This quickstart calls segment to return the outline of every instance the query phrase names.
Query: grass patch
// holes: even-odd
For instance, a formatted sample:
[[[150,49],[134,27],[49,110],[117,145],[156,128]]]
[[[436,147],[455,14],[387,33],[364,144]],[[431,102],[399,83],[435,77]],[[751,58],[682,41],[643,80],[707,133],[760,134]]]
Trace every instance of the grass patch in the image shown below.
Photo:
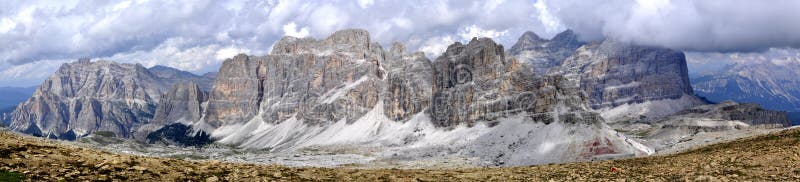
[[[110,131],[97,131],[93,133],[96,135],[106,137],[116,137],[116,134]]]
[[[25,176],[22,174],[17,172],[1,171],[0,172],[0,181],[9,182],[17,182],[25,180]]]

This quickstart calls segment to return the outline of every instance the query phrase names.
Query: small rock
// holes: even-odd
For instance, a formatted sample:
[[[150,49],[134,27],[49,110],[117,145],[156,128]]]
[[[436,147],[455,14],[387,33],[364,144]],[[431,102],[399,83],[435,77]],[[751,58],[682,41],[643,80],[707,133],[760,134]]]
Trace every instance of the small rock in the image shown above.
[[[206,182],[215,182],[219,181],[219,178],[215,176],[213,176],[208,178],[207,177]]]
[[[133,166],[133,169],[139,171],[144,171],[148,169],[146,167],[138,166]]]
[[[219,160],[212,160],[208,163],[212,165],[217,165],[221,163]]]
[[[694,181],[716,181],[717,179],[715,177],[706,175],[701,175],[694,179]]]

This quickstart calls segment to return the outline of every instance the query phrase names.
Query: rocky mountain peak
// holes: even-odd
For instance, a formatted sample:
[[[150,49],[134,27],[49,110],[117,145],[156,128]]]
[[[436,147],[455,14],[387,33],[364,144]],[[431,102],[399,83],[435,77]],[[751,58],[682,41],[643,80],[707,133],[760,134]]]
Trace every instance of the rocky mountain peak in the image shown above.
[[[585,43],[579,41],[578,37],[579,36],[570,29],[567,30],[558,34],[550,40],[550,47],[553,47],[566,49],[573,50],[573,51],[578,48]]]
[[[543,43],[545,43],[549,41],[547,40],[539,37],[538,35],[531,31],[526,31],[511,48],[509,51],[512,54],[518,54],[522,51],[526,50],[539,49],[536,47],[541,47]]]
[[[83,59],[76,62],[63,64],[57,71],[40,86],[31,98],[19,105],[11,115],[11,128],[18,131],[55,138],[72,139],[98,131],[109,131],[120,137],[130,137],[131,129],[141,124],[149,121],[153,114],[158,98],[166,86],[158,77],[139,64],[116,63],[111,61],[89,61]]]
[[[527,31],[523,33],[523,35],[517,40],[520,42],[526,42],[530,43],[541,42],[546,41],[546,39],[542,38],[535,33],[531,31]]]
[[[473,37],[468,44],[465,45],[459,42],[456,42],[448,46],[445,52],[440,57],[435,60],[439,61],[444,55],[444,58],[448,58],[464,56],[468,56],[476,53],[471,52],[463,52],[466,51],[479,51],[484,52],[488,55],[485,56],[499,56],[499,59],[489,59],[487,60],[498,61],[503,62],[505,57],[504,53],[503,46],[495,43],[492,39],[488,38],[479,38]],[[485,62],[481,64],[489,64],[492,62]]]
[[[726,100],[733,100],[741,102],[752,102],[759,103],[768,109],[783,110],[792,112],[796,112],[800,111],[800,62],[794,60],[789,60],[778,62],[774,61],[758,61],[746,60],[746,62],[740,62],[732,63],[718,70],[707,72],[693,76],[692,81],[692,86],[697,94],[706,98],[713,102],[720,102]]]
[[[275,45],[271,54],[263,57],[240,55],[224,62],[216,80],[215,87],[210,93],[206,122],[215,127],[233,123],[241,123],[255,119],[268,123],[279,123],[293,117],[304,122],[321,124],[338,121],[344,118],[350,119],[357,118],[377,103],[381,82],[385,76],[385,52],[378,44],[370,42],[369,33],[364,30],[349,29],[338,31],[323,40],[307,38],[302,39],[285,37]]]
[[[81,58],[79,59],[78,59],[77,63],[85,64],[86,63],[90,63],[91,61],[91,59],[89,58]]]
[[[316,41],[312,38],[299,38],[288,36],[284,36],[274,45],[272,50],[270,54],[288,54],[304,52],[310,52],[314,51],[315,47],[313,47]]]
[[[389,56],[395,58],[400,58],[405,54],[407,50],[405,44],[398,42],[394,42],[396,43],[393,43],[391,48],[389,51]]]
[[[362,47],[367,48],[371,42],[370,36],[369,32],[363,29],[346,29],[340,30],[335,32],[324,40],[337,45],[348,45],[356,47]]]
[[[517,43],[508,50],[509,54],[518,58],[530,68],[537,75],[543,75],[549,72],[553,68],[561,65],[562,61],[574,53],[576,49],[585,44],[585,43],[579,41],[577,35],[571,30],[567,30],[560,33],[550,40],[546,40],[538,37],[532,32],[527,32],[520,37]]]
[[[688,70],[685,57],[682,52],[664,48],[637,45],[613,40],[607,40],[586,44],[580,48],[571,56],[564,60],[561,66],[551,71],[552,74],[568,75],[572,81],[588,94],[591,107],[605,113],[604,117],[610,120],[622,120],[646,118],[652,119],[705,103],[695,96],[689,83]],[[635,109],[657,107],[662,109]]]
[[[470,124],[481,121],[491,121],[503,115],[508,115],[509,113],[501,114],[497,112],[528,113],[533,120],[547,123],[554,122],[558,116],[551,116],[552,108],[558,103],[565,104],[570,108],[579,111],[582,106],[581,95],[575,87],[567,88],[569,84],[560,77],[537,78],[532,76],[529,69],[515,59],[506,59],[503,48],[487,38],[472,39],[468,45],[457,43],[450,45],[445,53],[436,59],[434,66],[433,100],[430,112],[436,126],[451,127],[461,124]],[[577,99],[565,99],[566,97],[555,97],[567,93],[575,94],[568,97]],[[565,113],[573,111],[562,111]]]
[[[561,42],[565,41],[569,41],[577,38],[577,34],[575,34],[573,30],[569,29],[559,33],[550,40],[551,41],[557,41]]]
[[[271,53],[269,53],[275,55],[282,54],[295,54],[310,53],[320,55],[330,54],[334,52],[349,52],[357,54],[361,54],[365,51],[375,51],[379,46],[371,41],[369,34],[366,30],[360,29],[347,29],[343,30],[337,31],[323,40],[317,40],[309,37],[303,38],[299,38],[287,36],[284,37],[275,44]]]

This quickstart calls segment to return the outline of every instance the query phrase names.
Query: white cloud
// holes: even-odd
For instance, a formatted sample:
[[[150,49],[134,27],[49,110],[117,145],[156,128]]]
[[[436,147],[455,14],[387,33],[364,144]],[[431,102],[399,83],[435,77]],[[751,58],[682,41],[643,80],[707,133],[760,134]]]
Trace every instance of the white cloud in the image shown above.
[[[112,7],[112,11],[119,11],[123,10],[127,8],[131,5],[132,1],[128,0],[127,0],[118,3]]]
[[[715,52],[686,52],[686,58],[689,68],[690,74],[698,74],[717,71],[724,69],[730,64],[765,64],[784,65],[793,62],[800,63],[800,49],[792,48],[771,48],[760,52],[733,52],[729,53]],[[796,70],[795,71],[800,72],[800,70]]]
[[[502,31],[490,30],[486,30],[479,27],[475,25],[471,25],[471,26],[466,27],[459,33],[457,34],[464,40],[469,40],[475,37],[480,38],[482,37],[495,38],[506,35],[508,31],[506,30]]]
[[[53,74],[61,64],[73,61],[74,60],[42,60],[42,61],[27,63],[19,65],[14,66],[0,71],[0,85],[9,85],[13,86],[24,87],[38,85],[46,78]]]
[[[304,27],[299,30],[298,31],[297,26],[294,21],[289,23],[283,26],[284,35],[289,36],[301,38],[307,37],[309,34],[308,28],[306,27]]]
[[[0,33],[6,33],[12,29],[16,27],[16,22],[8,18],[2,18],[0,21]]]
[[[548,9],[547,5],[542,1],[538,1],[534,4],[534,8],[538,11],[536,11],[536,15],[538,19],[544,26],[544,28],[546,32],[552,34],[556,34],[566,29],[561,23],[558,18],[554,17],[550,12]]]
[[[220,49],[216,52],[216,56],[215,56],[217,60],[223,60],[228,58],[232,58],[236,55],[241,53],[248,54],[251,52],[251,51],[245,48],[228,47],[226,48]]]
[[[660,46],[683,50],[700,51],[756,51],[765,50],[771,47],[789,47],[800,48],[800,23],[793,17],[800,17],[800,11],[795,10],[800,6],[800,1],[772,1],[730,0],[726,1],[710,0],[703,1],[685,0],[621,0],[599,1],[565,0],[541,0],[536,5],[537,9],[544,10],[566,27],[573,29],[585,39],[591,40],[610,38],[647,45]],[[539,17],[546,26],[553,20],[544,15]]]
[[[110,60],[119,62],[134,63],[139,63],[147,67],[151,67],[157,65],[162,65],[176,68],[192,72],[196,74],[202,74],[208,72],[217,71],[216,68],[227,58],[231,58],[237,54],[242,53],[248,54],[254,52],[248,49],[231,46],[223,46],[216,44],[188,47],[190,40],[179,38],[172,38],[161,44],[152,50],[148,51],[140,51],[116,54],[109,57],[97,58],[99,59]]]
[[[340,29],[344,28],[346,23],[348,23],[349,19],[349,15],[338,8],[334,6],[329,4],[325,4],[315,9],[310,15],[309,20],[311,27],[312,31],[314,31],[316,35],[323,36]]]
[[[427,57],[434,58],[434,59],[440,55],[446,50],[448,46],[456,42],[451,36],[445,36],[441,37],[437,37],[429,39],[423,43],[423,45],[418,50],[424,52]]]
[[[367,8],[373,4],[374,4],[374,0],[358,0],[358,3],[361,8]]]

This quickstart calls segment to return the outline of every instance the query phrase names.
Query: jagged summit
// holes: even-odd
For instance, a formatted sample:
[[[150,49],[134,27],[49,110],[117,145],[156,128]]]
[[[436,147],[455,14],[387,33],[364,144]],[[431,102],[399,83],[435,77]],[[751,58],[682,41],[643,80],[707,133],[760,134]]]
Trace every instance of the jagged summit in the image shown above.
[[[303,38],[299,38],[288,36],[281,38],[275,45],[270,54],[276,55],[281,54],[311,53],[319,55],[331,54],[335,51],[342,51],[358,53],[358,51],[369,50],[375,49],[378,44],[370,42],[371,41],[369,33],[365,30],[361,29],[344,29],[336,32],[324,39],[318,40],[309,37]]]
[[[543,39],[539,37],[534,33],[529,31],[522,35],[516,43],[508,50],[509,54],[518,58],[530,68],[537,75],[543,75],[548,73],[552,68],[560,66],[562,61],[574,53],[576,49],[585,44],[584,42],[579,41],[577,35],[571,30],[567,30],[556,35],[553,39],[549,40]]]
[[[578,35],[574,33],[571,29],[569,29],[565,31],[558,34],[550,40],[551,44],[547,46],[554,47],[565,48],[570,50],[574,50],[586,43],[582,42],[578,39]]]
[[[531,49],[535,49],[536,46],[541,46],[539,45],[543,42],[549,41],[547,40],[539,37],[538,35],[531,31],[526,31],[511,48],[509,51],[512,54],[519,54],[521,51]]]

